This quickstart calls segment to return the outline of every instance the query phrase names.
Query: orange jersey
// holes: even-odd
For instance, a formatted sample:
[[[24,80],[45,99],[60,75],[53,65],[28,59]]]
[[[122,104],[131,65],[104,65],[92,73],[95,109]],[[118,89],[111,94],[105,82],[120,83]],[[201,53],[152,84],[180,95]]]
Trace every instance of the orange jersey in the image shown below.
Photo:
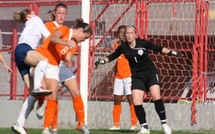
[[[121,54],[117,59],[116,68],[116,73],[115,77],[120,79],[129,77],[131,76],[131,72],[128,60],[126,58],[124,55],[125,54]],[[114,49],[116,49],[120,44],[119,40],[118,42],[114,43]]]
[[[71,48],[68,46],[58,44],[54,44],[50,42],[50,40],[51,36],[49,36],[40,47],[39,46],[36,50],[42,54],[48,59],[50,64],[55,65],[59,65],[61,60],[63,61],[68,53],[70,53],[74,54],[77,50],[78,46],[76,45],[71,47]],[[66,26],[62,26],[57,29],[62,33],[62,35],[61,39],[62,39],[67,41],[71,39],[72,35],[72,29],[71,29]]]
[[[49,21],[45,23],[46,28],[48,29],[50,33],[54,33],[60,26],[59,25],[56,21]]]

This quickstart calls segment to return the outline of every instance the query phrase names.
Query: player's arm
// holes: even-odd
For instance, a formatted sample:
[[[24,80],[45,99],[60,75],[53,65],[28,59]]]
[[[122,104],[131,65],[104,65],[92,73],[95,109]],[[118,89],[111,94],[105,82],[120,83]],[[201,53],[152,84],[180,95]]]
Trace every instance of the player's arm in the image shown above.
[[[162,46],[156,45],[149,41],[144,41],[146,48],[149,49],[159,52],[170,55],[171,56],[183,56],[183,55],[180,51],[176,50],[171,50],[167,48]]]
[[[72,59],[73,59],[73,55],[75,54],[76,51],[77,53],[78,45],[75,46],[71,49],[70,50],[66,55],[65,59],[64,60],[65,67],[66,65],[69,69],[70,68],[74,66],[74,63]]]
[[[102,59],[98,59],[95,63],[95,66],[98,66],[100,64],[104,64],[110,62],[114,60],[122,54],[122,48],[123,50],[122,45],[121,45],[118,47],[117,48],[113,53]]]
[[[60,28],[51,35],[51,37],[50,41],[54,44],[59,44],[63,45],[70,46],[74,44],[74,41],[68,40],[70,41],[60,39],[66,34],[71,31],[69,31],[70,29],[69,28],[65,26],[61,26]]]
[[[3,65],[4,67],[9,73],[14,72],[10,69],[12,68],[9,68],[9,67],[6,63],[2,55],[2,53],[0,53],[0,61]]]

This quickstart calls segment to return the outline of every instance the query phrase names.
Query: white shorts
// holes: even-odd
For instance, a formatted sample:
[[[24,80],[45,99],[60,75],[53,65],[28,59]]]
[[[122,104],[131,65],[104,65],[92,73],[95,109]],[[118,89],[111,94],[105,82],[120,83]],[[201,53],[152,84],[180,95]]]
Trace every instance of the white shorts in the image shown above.
[[[115,78],[114,85],[114,90],[113,94],[116,95],[130,95],[131,93],[131,77],[126,77],[128,78],[121,79]]]
[[[47,67],[45,71],[46,78],[54,79],[58,81],[59,81],[59,67],[55,65],[52,65],[48,63]]]
[[[59,75],[60,79],[60,83],[61,83],[71,78],[76,78],[75,74],[73,73],[71,69],[65,66],[63,62],[61,62],[59,66],[60,68],[60,75],[59,73],[60,77]]]

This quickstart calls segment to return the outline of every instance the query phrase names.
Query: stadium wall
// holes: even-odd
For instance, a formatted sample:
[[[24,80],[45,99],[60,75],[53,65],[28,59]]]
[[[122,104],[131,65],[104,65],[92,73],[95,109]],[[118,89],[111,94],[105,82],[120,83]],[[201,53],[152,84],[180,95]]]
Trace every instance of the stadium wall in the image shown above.
[[[215,122],[214,118],[215,109],[215,105],[197,105],[197,124],[193,125],[191,123],[191,111],[187,111],[184,109],[190,109],[190,104],[165,104],[168,121],[170,127],[174,130],[211,130],[209,131],[215,130],[214,126]],[[88,125],[90,129],[108,129],[112,124],[112,120],[109,118],[112,117],[112,110],[113,102],[89,101],[88,104]],[[16,120],[20,111],[23,101],[14,100],[16,101],[8,100],[0,100],[0,108],[1,106],[0,115],[0,128],[7,128],[11,127]],[[59,104],[59,123],[58,121],[59,128],[74,129],[76,125],[75,114],[71,101],[60,101]],[[146,111],[147,119],[150,129],[156,130],[160,130],[161,128],[159,124],[159,120],[155,111],[153,108],[155,104],[147,103],[143,105]],[[27,120],[25,126],[28,128],[42,128],[43,120],[36,119],[35,108]],[[123,123],[121,126],[122,129],[129,129],[130,125],[130,116],[124,117],[124,115],[121,119]],[[128,115],[129,115],[129,107],[127,101],[122,103],[123,108],[122,112]]]

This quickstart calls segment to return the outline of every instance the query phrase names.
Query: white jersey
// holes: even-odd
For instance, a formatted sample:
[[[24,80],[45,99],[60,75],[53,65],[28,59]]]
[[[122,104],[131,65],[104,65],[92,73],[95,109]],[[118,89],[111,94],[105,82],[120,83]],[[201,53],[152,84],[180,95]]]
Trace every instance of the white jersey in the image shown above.
[[[27,21],[26,22],[24,26],[23,25],[23,30],[19,39],[18,44],[23,43],[25,43],[31,46],[33,48],[31,49],[36,49],[40,44],[40,42],[42,38],[43,35],[46,39],[50,34],[50,33],[46,27],[43,22],[40,18],[41,17],[36,16],[34,17],[33,17]]]

